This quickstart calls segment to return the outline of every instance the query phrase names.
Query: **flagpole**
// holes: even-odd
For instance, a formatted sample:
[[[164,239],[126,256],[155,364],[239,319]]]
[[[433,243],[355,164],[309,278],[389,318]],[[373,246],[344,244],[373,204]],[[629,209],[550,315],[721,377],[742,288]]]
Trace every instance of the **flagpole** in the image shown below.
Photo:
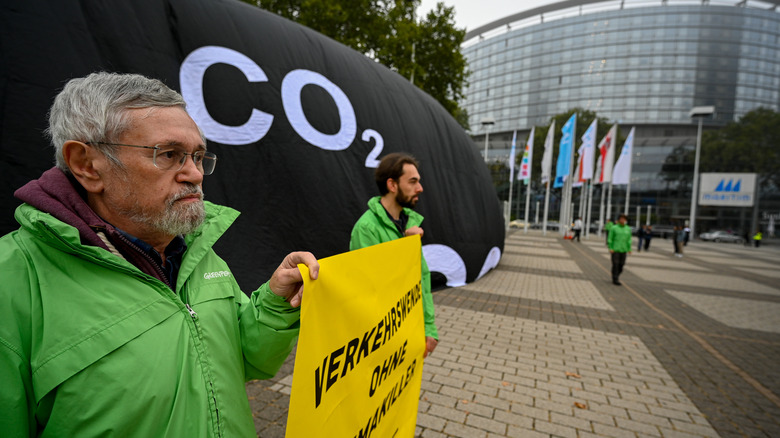
[[[512,139],[511,151],[509,161],[509,166],[510,170],[509,181],[510,183],[508,199],[508,208],[506,213],[506,217],[505,224],[507,231],[509,228],[509,223],[511,222],[512,204],[513,181],[514,179],[515,152],[516,140],[516,129]]]
[[[569,180],[568,193],[568,198],[570,203],[572,203],[573,187],[574,163],[576,141],[577,139],[577,117],[575,117],[573,126],[572,131],[572,141],[571,146],[570,159],[569,174],[567,179]],[[567,227],[571,225],[573,221],[573,208],[569,209],[571,210],[567,210],[567,216],[566,221]]]
[[[605,214],[604,196],[605,192],[604,187],[604,182],[600,186],[600,196],[599,219],[599,226],[597,235],[600,237],[602,234],[602,230],[604,227],[604,212]]]
[[[511,181],[515,178],[511,177],[510,178],[510,183],[508,201],[508,219],[510,219],[506,221],[506,228],[508,231],[509,227],[509,222],[511,221],[512,201],[513,181]]]
[[[518,188],[518,190],[516,193],[516,198],[518,199],[515,199],[516,208],[517,212],[516,217],[519,218],[519,214],[520,196],[520,192],[521,192]]]
[[[546,186],[546,191],[544,207],[543,228],[543,235],[546,236],[547,232],[547,227],[549,207],[550,185],[550,178],[547,179]]]
[[[607,205],[607,219],[605,220],[611,220],[611,212],[612,204],[611,206],[612,194],[612,182],[610,181],[608,190]]]
[[[561,188],[561,200],[559,212],[559,216],[558,221],[559,227],[558,231],[560,235],[565,235],[566,212],[568,208],[569,201],[567,196],[568,190],[567,192],[568,177]]]
[[[539,220],[539,201],[536,201],[535,210],[535,224],[538,224]]]
[[[529,212],[530,196],[531,190],[530,179],[526,179],[526,190],[525,213],[525,227],[524,234],[528,233]]]
[[[589,239],[589,232],[591,220],[591,216],[593,191],[593,177],[588,182],[588,195],[587,199],[586,220],[586,226],[585,235],[586,239]]]
[[[630,189],[630,173],[629,176],[629,181],[627,185],[626,192],[626,198],[624,212],[625,215],[628,216],[629,212]]]

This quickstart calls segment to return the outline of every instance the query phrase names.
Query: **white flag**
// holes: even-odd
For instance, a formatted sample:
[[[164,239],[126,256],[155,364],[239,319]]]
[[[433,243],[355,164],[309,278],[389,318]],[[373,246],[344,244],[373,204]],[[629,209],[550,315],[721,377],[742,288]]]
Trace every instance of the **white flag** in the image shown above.
[[[611,181],[614,158],[614,145],[617,133],[617,125],[615,123],[598,145],[598,149],[600,154],[597,162],[594,180],[594,184],[608,183]]]
[[[544,152],[542,160],[542,170],[541,179],[542,183],[547,183],[550,179],[551,173],[551,169],[553,158],[554,135],[555,131],[555,120],[553,120],[546,137],[544,147]]]
[[[625,142],[619,158],[614,168],[612,183],[615,184],[629,184],[631,174],[631,170],[633,151],[633,143],[635,128],[634,126],[631,130]]]
[[[525,180],[527,185],[531,177],[531,170],[533,159],[533,148],[535,132],[535,128],[533,126],[528,138],[521,161],[520,170],[518,174],[518,180]]]
[[[580,181],[590,180],[593,176],[593,165],[595,153],[594,154],[597,128],[597,120],[594,120],[582,137],[582,145],[580,149],[580,170],[577,174]]]
[[[513,181],[514,177],[515,151],[516,149],[516,129],[513,134],[513,136],[511,146],[509,165],[510,171],[510,176],[509,181]]]

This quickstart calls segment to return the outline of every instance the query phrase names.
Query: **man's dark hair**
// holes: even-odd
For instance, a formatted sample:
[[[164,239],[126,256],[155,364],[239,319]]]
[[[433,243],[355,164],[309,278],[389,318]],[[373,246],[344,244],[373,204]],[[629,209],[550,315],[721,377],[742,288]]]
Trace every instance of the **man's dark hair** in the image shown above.
[[[618,219],[622,218],[626,218],[624,219],[628,220],[627,216],[624,214],[620,214],[618,218]]]
[[[381,196],[383,196],[388,193],[387,185],[386,182],[389,178],[398,181],[403,174],[405,164],[413,164],[416,168],[420,168],[416,159],[411,155],[404,153],[391,153],[382,158],[375,172],[375,180]]]

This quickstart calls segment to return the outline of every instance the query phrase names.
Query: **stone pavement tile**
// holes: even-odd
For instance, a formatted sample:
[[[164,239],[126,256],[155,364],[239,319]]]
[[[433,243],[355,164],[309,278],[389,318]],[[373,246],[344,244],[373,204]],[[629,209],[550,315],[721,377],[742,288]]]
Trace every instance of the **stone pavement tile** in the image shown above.
[[[289,396],[278,391],[273,390],[262,384],[268,382],[252,381],[246,385],[248,399],[253,412],[253,416],[256,429],[258,436],[274,438],[277,437],[282,438],[285,434],[288,407],[289,405]]]
[[[443,431],[443,432],[449,436],[463,438],[487,438],[487,432],[478,428],[458,423],[452,422],[448,422]]]
[[[628,258],[624,269],[629,270],[638,267],[661,268],[669,268],[688,271],[711,271],[710,269],[690,263],[685,259],[671,259],[667,256],[660,256],[656,258],[648,258],[643,255],[636,255],[632,253]],[[609,259],[611,254],[603,252],[602,257]]]
[[[531,241],[521,238],[510,238],[505,240],[505,245],[512,246],[523,246],[541,248],[547,248],[562,249],[561,245],[557,242],[545,241]]]
[[[513,241],[517,240],[528,241],[542,242],[548,244],[560,244],[562,240],[549,237],[544,237],[540,235],[542,233],[533,233],[525,234],[521,232],[516,232],[508,235],[506,241]],[[548,236],[551,234],[548,232]]]
[[[675,271],[660,269],[637,267],[630,266],[627,262],[625,269],[646,281],[674,284],[680,286],[689,286],[759,293],[759,294],[780,295],[779,289],[763,285],[753,281],[728,275],[705,273],[698,273]]]
[[[442,353],[451,355],[460,350],[462,342],[474,348],[473,341],[458,327],[469,326],[474,332],[489,326],[493,331],[512,335],[496,343],[486,338],[477,348],[477,360],[467,359],[474,368],[479,368],[479,359],[491,358],[496,350],[502,358],[501,379],[480,376],[480,382],[464,378],[463,373],[440,366],[423,367],[423,380],[443,383],[442,389],[453,388],[459,391],[458,395],[442,398],[428,396],[425,414],[446,421],[446,427],[436,430],[452,436],[463,436],[465,426],[494,434],[511,436],[524,428],[529,432],[539,432],[552,435],[577,437],[579,432],[599,434],[598,426],[606,436],[662,436],[660,430],[691,432],[712,429],[700,413],[641,341],[635,337],[500,315],[442,305],[437,307],[437,322],[442,339],[447,339],[448,348]],[[677,412],[672,419],[663,415],[663,409],[671,410],[670,403]],[[511,350],[517,351],[517,361],[513,363]],[[452,400],[459,397],[455,408],[451,408]],[[518,376],[523,376],[519,383],[512,380]],[[491,363],[483,361],[482,367],[487,368]],[[485,402],[499,398],[501,403]]]
[[[722,323],[732,327],[780,333],[780,303],[776,303],[756,300],[716,296],[667,290],[668,293],[706,315]]]
[[[523,255],[516,255],[506,252],[502,258],[500,264],[514,266],[521,266],[527,268],[541,270],[548,270],[556,272],[565,272],[578,274],[582,273],[580,267],[573,261],[539,256]]]
[[[585,307],[607,310],[615,309],[605,300],[599,291],[590,281],[555,277],[502,270],[494,270],[482,278],[480,282],[469,285],[469,289],[476,291],[521,298]]]
[[[568,258],[568,253],[563,249],[542,248],[532,247],[516,244],[505,244],[504,248],[504,252],[507,253],[521,254],[533,256],[549,257]]]
[[[746,272],[750,274],[769,277],[773,278],[780,279],[780,269],[777,267],[770,269],[745,268],[741,267],[736,267],[737,270]]]
[[[757,261],[753,259],[741,258],[736,256],[722,257],[714,257],[698,256],[697,259],[704,262],[722,265],[727,265],[731,267],[745,267],[762,269],[773,270],[780,268],[780,263],[773,263]]]

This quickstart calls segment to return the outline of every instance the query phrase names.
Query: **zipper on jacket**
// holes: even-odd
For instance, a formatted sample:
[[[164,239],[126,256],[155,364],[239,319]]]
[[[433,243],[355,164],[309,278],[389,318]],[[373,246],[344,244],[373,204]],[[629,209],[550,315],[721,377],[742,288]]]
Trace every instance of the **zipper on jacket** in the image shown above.
[[[196,320],[198,316],[197,314],[191,307],[188,303],[185,303],[185,305],[192,318],[192,319]]]

